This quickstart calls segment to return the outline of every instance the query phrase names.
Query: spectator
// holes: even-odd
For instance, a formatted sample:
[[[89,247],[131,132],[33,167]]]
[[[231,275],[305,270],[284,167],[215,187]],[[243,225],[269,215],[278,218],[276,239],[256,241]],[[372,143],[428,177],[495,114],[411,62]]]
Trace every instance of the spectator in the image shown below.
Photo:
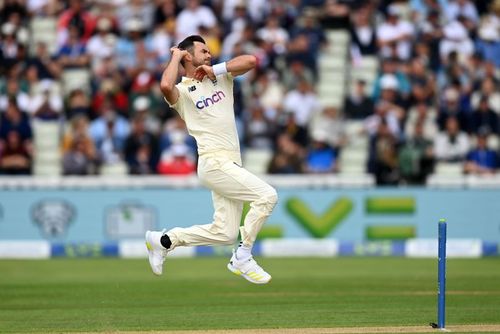
[[[85,138],[80,137],[76,136],[72,142],[70,148],[64,153],[63,158],[63,175],[85,175],[94,174],[96,171],[96,159],[95,152],[89,151]]]
[[[1,113],[0,118],[0,139],[7,140],[8,135],[11,131],[18,132],[22,145],[28,145],[28,147],[31,142],[32,136],[32,130],[28,114],[20,110],[14,98],[10,98],[5,112]]]
[[[370,21],[370,12],[368,7],[364,7],[353,13],[352,18],[351,35],[352,47],[356,49],[350,53],[353,55],[368,56],[373,56],[377,54],[377,39],[376,30]]]
[[[277,123],[277,134],[279,139],[282,134],[287,134],[292,141],[296,144],[302,149],[306,147],[309,143],[309,135],[307,126],[302,126],[297,123],[295,113],[291,112],[285,110],[280,116]]]
[[[145,121],[143,116],[136,116],[133,121],[132,131],[125,141],[124,148],[124,154],[126,163],[127,163],[130,174],[152,174],[156,173],[156,167],[158,162],[159,146],[157,137],[146,130]]]
[[[318,98],[312,87],[304,78],[300,78],[295,89],[286,94],[283,103],[284,110],[290,113],[294,114],[297,124],[302,127],[306,127],[313,114],[321,108]]]
[[[285,91],[289,91],[294,89],[299,81],[299,80],[303,79],[307,81],[311,86],[314,84],[315,80],[313,71],[309,68],[304,65],[304,63],[299,60],[292,60],[288,65],[287,70],[282,73],[282,79],[280,80],[285,89]],[[265,93],[265,89],[264,91],[261,93]]]
[[[130,130],[130,126],[127,120],[115,112],[109,102],[108,100],[103,107],[102,115],[92,121],[88,132],[95,143],[101,159],[105,164],[113,164],[121,161],[126,138],[128,137]]]
[[[55,16],[58,9],[59,4],[57,0],[28,0],[26,6],[29,13],[32,17],[37,16]]]
[[[63,102],[61,96],[57,94],[52,93],[52,84],[50,81],[42,83],[41,92],[33,97],[30,102],[29,112],[36,118],[47,120],[56,120],[60,118],[63,107]]]
[[[404,60],[410,59],[411,51],[411,45],[414,33],[414,28],[412,24],[404,20],[400,20],[401,13],[400,8],[393,4],[387,8],[387,14],[386,21],[379,26],[377,30],[378,45],[380,48],[380,54],[384,57],[392,57]]]
[[[147,50],[153,54],[155,67],[151,69],[156,72],[161,73],[164,65],[170,58],[170,49],[174,44],[174,33],[173,28],[166,25],[157,25],[152,33],[147,36],[145,45]]]
[[[116,13],[118,20],[120,29],[123,34],[127,33],[129,29],[128,25],[131,20],[136,20],[142,23],[142,27],[147,31],[151,30],[153,26],[154,10],[153,4],[149,1],[141,0],[129,0],[124,5],[117,7]]]
[[[376,103],[380,97],[382,88],[383,78],[388,82],[383,83],[388,85],[390,89],[396,90],[403,98],[409,95],[411,91],[411,85],[409,80],[406,74],[401,71],[399,67],[399,61],[394,58],[387,58],[382,61],[382,68],[381,72],[378,76],[374,83],[373,90],[373,99]],[[397,81],[395,85],[392,77],[395,77]],[[386,78],[391,77],[391,80]]]
[[[494,135],[499,135],[499,119],[498,114],[491,110],[489,106],[487,97],[481,97],[478,108],[473,112],[470,118],[470,125],[469,129],[471,133],[478,134],[482,131],[486,131]]]
[[[415,22],[421,22],[433,12],[439,14],[440,11],[446,12],[446,9],[448,4],[448,0],[409,0],[410,9],[412,10],[412,16]]]
[[[27,70],[35,71],[36,80],[55,80],[60,77],[61,72],[61,68],[56,58],[50,55],[48,49],[47,44],[43,42],[38,42],[36,48],[36,52],[34,56],[27,61]]]
[[[99,89],[93,95],[93,99],[91,103],[92,114],[90,118],[95,118],[101,116],[106,109],[112,109],[125,118],[129,118],[129,98],[117,80],[113,78],[109,78],[100,82]]]
[[[247,10],[247,7],[244,1],[240,1],[236,2],[232,1],[225,1],[223,6],[232,11],[232,15],[227,19],[223,14],[224,30],[225,34],[240,33],[246,28],[244,27],[252,26],[253,24],[252,20]],[[232,8],[227,8],[226,2]]]
[[[474,29],[477,25],[479,21],[479,17],[476,6],[475,6],[474,2],[467,0],[451,0],[447,7],[446,13],[448,21],[453,21],[462,17],[464,18],[464,24],[467,29],[470,30]]]
[[[189,135],[185,123],[180,116],[177,114],[165,122],[162,134],[161,133],[160,144],[161,150],[163,151],[169,147],[174,144],[185,144],[191,149],[191,153],[194,157],[197,151],[197,147],[194,138]]]
[[[166,30],[175,34],[175,29],[176,19],[180,11],[177,4],[177,0],[167,0],[163,1],[157,2],[154,13],[154,17],[153,21],[155,27],[164,26]]]
[[[378,124],[377,132],[370,138],[370,148],[368,160],[368,172],[375,175],[376,185],[396,185],[399,181],[398,158],[398,153],[397,145],[398,141],[385,121],[383,121]]]
[[[86,51],[85,45],[81,39],[79,31],[77,27],[72,25],[68,29],[69,31],[67,40],[60,49],[58,53],[58,59],[59,65],[63,68],[78,68],[87,67],[90,62],[90,58]]]
[[[337,172],[337,156],[334,149],[329,146],[324,139],[318,137],[317,139],[313,139],[311,145],[306,154],[305,167],[305,172],[310,174],[315,173],[332,173]]]
[[[304,11],[297,24],[296,23],[297,28],[293,29],[291,33],[292,42],[289,45],[289,52],[288,57],[289,61],[298,57],[302,57],[303,61],[301,61],[317,75],[317,60],[322,47],[326,45],[327,41],[324,31],[318,25],[315,12],[311,10]],[[304,39],[305,50],[301,50],[302,55],[298,54],[294,55],[290,54],[292,50],[293,43],[296,47],[299,39]]]
[[[167,150],[163,153],[159,164],[158,165],[158,173],[168,175],[187,175],[192,174],[196,172],[196,165],[193,159],[190,155],[190,150],[188,146],[184,144],[173,144],[171,148]]]
[[[404,132],[406,138],[411,138],[415,136],[415,129],[417,128],[417,124],[422,124],[422,130],[423,132],[422,137],[428,140],[434,140],[438,133],[438,129],[436,119],[436,110],[432,107],[422,102],[420,102],[409,110],[407,118],[405,124],[405,128]]]
[[[255,104],[249,107],[249,119],[245,121],[246,128],[245,131],[245,140],[244,142],[246,147],[260,149],[265,149],[270,150],[273,144],[272,139],[272,134],[273,130],[271,123],[267,120],[265,116],[263,107],[257,104]]]
[[[97,161],[98,157],[97,158],[96,148],[94,143],[90,136],[89,131],[89,125],[88,118],[83,114],[79,114],[72,118],[69,129],[65,132],[63,137],[62,144],[62,149],[63,155],[69,152],[69,151],[78,147],[84,154],[87,157],[92,161]],[[74,143],[78,141],[78,144]]]
[[[275,122],[280,111],[281,111],[286,89],[278,78],[276,73],[272,72],[260,72],[254,82],[254,92],[255,98],[264,110],[265,117],[269,120]]]
[[[0,158],[0,174],[17,175],[26,175],[31,174],[32,160],[31,146],[26,141],[22,139],[19,132],[12,130],[7,133],[4,139],[0,139],[0,149],[1,153]]]
[[[138,18],[132,18],[127,21],[125,28],[127,33],[121,36],[116,43],[114,53],[115,57],[119,55],[116,59],[117,63],[119,69],[124,70],[129,77],[133,77],[139,67],[147,65],[149,60],[153,59],[153,69],[154,67],[154,53],[148,52],[143,38],[145,31],[143,23]]]
[[[396,138],[400,138],[401,131],[400,124],[396,109],[392,108],[392,105],[386,101],[382,101],[375,106],[375,113],[367,117],[364,121],[363,128],[364,126],[364,132],[368,134],[371,138],[376,135],[380,128],[380,124],[384,123],[387,128],[388,128],[390,133]]]
[[[141,117],[144,121],[147,132],[152,133],[156,135],[159,134],[161,126],[160,120],[158,118],[151,110],[151,101],[149,97],[145,96],[138,96],[133,103],[133,109],[132,116],[133,118],[137,117]]]
[[[471,104],[473,108],[478,108],[480,103],[483,98],[487,100],[489,108],[496,112],[498,114],[500,114],[500,93],[498,90],[498,86],[492,78],[487,77],[482,81],[480,90],[473,92],[471,99]]]
[[[463,162],[469,149],[470,145],[468,137],[466,133],[460,130],[457,118],[453,117],[449,117],[446,122],[445,132],[439,133],[434,142],[434,150],[437,160],[449,162]]]
[[[324,29],[348,29],[350,25],[349,18],[350,7],[344,1],[340,0],[326,0],[321,11],[322,15],[320,19],[321,24]]]
[[[357,80],[354,86],[349,95],[346,99],[345,104],[345,114],[348,119],[352,119],[359,120],[364,119],[370,115],[374,113],[374,104],[372,99],[366,95],[366,82],[363,80]]]
[[[57,24],[58,44],[60,46],[64,45],[68,38],[72,26],[76,29],[76,34],[81,37],[83,45],[85,44],[91,36],[95,27],[95,19],[89,12],[84,9],[84,2],[80,0],[69,0],[69,7],[60,16]]]
[[[381,78],[380,83],[381,93],[379,103],[387,108],[391,114],[395,115],[398,120],[400,124],[400,129],[403,125],[404,121],[406,118],[406,108],[407,102],[402,99],[399,93],[397,85],[397,78],[393,75],[385,75]]]
[[[23,111],[28,111],[30,107],[30,98],[27,93],[20,89],[19,85],[19,81],[15,78],[9,78],[7,81],[6,89],[5,93],[0,95],[0,110],[6,110],[11,99],[13,99],[18,108]]]
[[[326,107],[321,110],[318,110],[314,115],[309,126],[309,131],[312,141],[325,142],[326,145],[333,149],[337,156],[341,149],[346,144],[345,123],[343,118],[335,107]]]
[[[221,60],[226,60],[231,59],[238,49],[245,50],[240,53],[249,53],[254,54],[256,47],[254,43],[255,35],[255,27],[248,22],[242,27],[244,28],[234,30],[229,33],[224,39],[222,45],[221,56]],[[259,65],[263,66],[262,61]]]
[[[327,137],[327,144],[335,150],[342,146],[343,118],[365,120],[364,126],[371,139],[379,137],[381,145],[392,141],[377,133],[383,122],[394,139],[396,150],[400,142],[404,159],[398,154],[390,172],[381,172],[377,180],[394,184],[393,176],[404,178],[404,183],[421,183],[422,177],[413,172],[407,173],[405,168],[416,166],[415,132],[418,124],[422,124],[422,138],[437,141],[437,126],[443,131],[448,118],[458,118],[461,131],[478,134],[488,127],[492,140],[498,141],[500,102],[498,67],[499,33],[499,1],[445,0],[410,0],[407,5],[399,1],[321,0],[253,1],[233,0],[218,1],[130,0],[97,1],[7,0],[0,8],[0,112],[0,131],[6,141],[8,128],[14,127],[24,146],[25,126],[34,117],[62,120],[84,115],[93,120],[90,132],[95,140],[95,155],[102,158],[104,165],[122,161],[125,141],[129,134],[131,118],[144,118],[146,131],[160,136],[160,152],[168,152],[175,144],[187,145],[194,164],[196,146],[175,111],[164,104],[158,86],[159,76],[170,56],[170,49],[184,34],[201,33],[211,45],[213,60],[221,47],[220,62],[241,54],[254,54],[258,62],[257,69],[235,80],[234,99],[236,120],[243,146],[273,148],[277,151],[270,169],[274,172],[303,172],[306,167],[306,147],[312,147],[311,140]],[[324,35],[339,36],[347,33],[351,36],[351,62],[345,67],[348,72],[365,56],[380,55],[380,72],[373,82],[372,73],[357,70],[353,77],[367,80],[366,84],[356,81],[341,107],[325,108],[318,101],[328,101],[323,92],[315,93],[318,82],[315,67],[320,56],[333,56],[341,48],[334,44],[332,55],[324,53],[321,47],[326,40]],[[90,85],[76,89],[64,87],[62,70],[72,67],[90,70]],[[32,23],[58,18],[57,40],[30,30]],[[154,173],[159,168],[148,163],[152,150],[142,149],[136,156],[141,161],[140,172]],[[9,101],[13,98],[21,116],[11,116]],[[56,53],[64,43],[66,50],[59,63]],[[325,29],[350,29],[344,32],[332,33]],[[301,92],[302,81],[308,82],[308,88]],[[367,97],[367,85],[374,91]]]
[[[199,0],[187,0],[184,9],[178,14],[176,25],[176,43],[191,35],[199,34],[199,27],[202,26],[212,29],[216,27],[217,21],[214,13],[210,7],[201,5]]]
[[[105,59],[111,57],[113,54],[116,42],[116,37],[112,30],[112,21],[107,17],[102,17],[98,19],[96,27],[96,33],[89,40],[87,44],[86,50],[91,59],[91,67],[94,72],[97,72],[102,65]]]
[[[267,43],[272,47],[272,51],[277,55],[284,54],[287,50],[286,46],[288,42],[290,37],[288,32],[283,28],[280,25],[279,19],[275,16],[270,15],[266,19],[265,26],[257,30],[257,36],[261,39]]]
[[[15,25],[9,22],[3,23],[5,21],[0,21],[4,24],[1,25],[0,52],[2,55],[2,63],[0,66],[7,70],[7,69],[11,69],[22,61],[25,56],[25,51],[23,45],[17,40],[16,35],[16,29]]]
[[[494,174],[499,166],[499,159],[497,153],[493,150],[488,147],[488,134],[487,130],[479,132],[476,138],[477,140],[476,147],[469,152],[466,157],[466,161],[464,167],[464,172],[467,174],[485,175],[490,174]]]
[[[443,39],[441,40],[439,49],[440,51],[440,56],[443,62],[445,62],[450,52],[455,51],[460,56],[459,59],[460,63],[464,63],[466,58],[472,55],[474,50],[474,46],[472,41],[469,37],[467,29],[465,25],[465,19],[461,16],[456,19],[457,20],[451,21],[443,27]]]
[[[283,133],[278,136],[276,143],[277,143],[277,147],[268,167],[268,173],[273,174],[298,174],[303,173],[303,168],[304,149],[299,146],[287,133]]]
[[[440,131],[444,130],[448,118],[453,117],[457,119],[459,124],[460,129],[464,131],[468,131],[469,123],[469,119],[468,115],[461,105],[459,100],[460,98],[458,89],[451,87],[444,91],[444,95],[442,105],[439,110],[437,121]]]
[[[234,18],[239,7],[245,7],[247,11],[252,24],[258,24],[262,23],[265,14],[266,14],[269,7],[269,3],[265,0],[253,0],[250,2],[243,0],[224,0],[222,3],[222,17],[225,22],[230,21]],[[248,2],[248,7],[244,4]]]
[[[492,6],[493,13],[484,16],[481,21],[478,31],[477,50],[487,61],[495,62],[496,67],[500,67],[500,57],[497,56],[500,54],[500,2],[496,1]]]
[[[409,80],[412,87],[411,94],[409,99],[409,103],[413,105],[420,102],[427,103],[431,103],[435,97],[435,80],[432,73],[428,72],[425,65],[422,61],[414,58],[411,62],[410,67]]]
[[[422,39],[423,43],[427,44],[429,48],[429,53],[430,57],[429,61],[429,65],[432,70],[435,71],[439,70],[441,63],[439,48],[440,42],[444,35],[442,25],[440,21],[440,13],[436,10],[431,10],[427,16],[427,20],[422,23],[420,27],[420,31],[422,35]]]
[[[78,88],[71,91],[68,97],[67,107],[66,110],[66,115],[67,119],[73,119],[74,117],[79,115],[89,117],[91,116],[90,100],[87,94],[84,90]]]
[[[28,13],[26,8],[26,4],[22,3],[26,1],[19,1],[15,0],[17,1],[3,1],[2,5],[0,9],[0,22],[5,22],[9,21],[12,17],[13,16],[18,16],[20,20],[24,20],[28,17]]]
[[[399,165],[402,181],[408,184],[413,184],[424,185],[428,175],[433,172],[434,162],[433,142],[425,137],[424,130],[425,123],[421,121],[417,121],[412,132],[412,136],[409,136],[400,149],[399,154]]]

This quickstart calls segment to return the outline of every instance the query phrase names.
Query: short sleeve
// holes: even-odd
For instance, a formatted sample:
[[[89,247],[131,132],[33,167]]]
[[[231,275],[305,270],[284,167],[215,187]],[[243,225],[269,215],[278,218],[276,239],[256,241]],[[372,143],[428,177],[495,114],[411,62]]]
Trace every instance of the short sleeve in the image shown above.
[[[177,103],[172,104],[167,100],[165,96],[164,95],[164,100],[169,106],[177,111],[182,118],[184,118],[184,107],[186,103],[187,95],[185,91],[182,87],[178,86],[177,87],[179,92],[179,96],[177,101],[175,102]]]
[[[220,75],[217,78],[217,80],[221,82],[226,88],[227,89],[231,89],[232,85],[233,85],[234,77],[229,71],[228,73]]]

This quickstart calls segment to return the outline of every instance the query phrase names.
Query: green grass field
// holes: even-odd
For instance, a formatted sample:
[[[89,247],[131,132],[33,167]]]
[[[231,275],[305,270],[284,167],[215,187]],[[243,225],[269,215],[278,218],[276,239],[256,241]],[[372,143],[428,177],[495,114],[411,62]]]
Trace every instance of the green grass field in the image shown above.
[[[194,259],[168,259],[163,277],[152,276],[146,260],[94,259],[76,259],[29,261],[0,260],[0,333],[40,333],[183,330],[207,329],[280,328],[317,328],[383,326],[423,326],[436,321],[437,261],[430,259],[380,258],[342,258],[328,259],[264,258],[259,261],[273,276],[272,283],[262,286],[253,285],[227,271],[225,258],[198,258]],[[472,324],[500,324],[500,258],[474,260],[448,259],[447,324],[459,325]]]

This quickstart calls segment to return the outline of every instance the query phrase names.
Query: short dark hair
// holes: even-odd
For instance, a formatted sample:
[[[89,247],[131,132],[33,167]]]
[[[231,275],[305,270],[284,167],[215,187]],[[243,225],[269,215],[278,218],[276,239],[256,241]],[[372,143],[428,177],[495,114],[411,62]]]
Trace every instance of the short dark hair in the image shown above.
[[[193,53],[194,42],[199,42],[205,44],[207,43],[205,41],[201,36],[197,35],[192,35],[186,38],[178,44],[178,48],[181,50],[187,50],[190,54],[194,54]],[[184,65],[184,61],[182,59],[181,64]]]
[[[200,42],[204,44],[206,44],[205,40],[200,36],[198,35],[192,35],[186,38],[178,44],[178,48],[182,50],[188,50],[188,49],[193,47],[194,46],[194,42]]]

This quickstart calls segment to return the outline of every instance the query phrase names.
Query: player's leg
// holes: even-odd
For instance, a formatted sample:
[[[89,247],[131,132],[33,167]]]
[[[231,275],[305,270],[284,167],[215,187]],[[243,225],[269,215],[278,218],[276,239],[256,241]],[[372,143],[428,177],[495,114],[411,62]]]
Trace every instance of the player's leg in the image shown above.
[[[254,283],[261,284],[267,283],[272,277],[267,273],[256,263],[251,254],[252,247],[262,226],[271,213],[277,202],[277,194],[275,189],[265,182],[247,170],[235,164],[231,161],[226,161],[220,165],[218,169],[206,171],[206,175],[200,176],[205,184],[218,193],[232,199],[249,202],[250,204],[250,209],[244,221],[244,225],[240,228],[241,234],[242,242],[228,264],[228,268],[236,274],[241,275],[248,280]]]
[[[165,258],[168,252],[179,246],[211,245],[224,244],[233,244],[237,241],[239,223],[241,218],[243,203],[240,201],[226,198],[212,191],[212,196],[214,208],[213,222],[210,224],[200,225],[196,225],[186,228],[177,227],[166,232],[165,230],[160,232],[150,231],[146,232],[146,243],[149,255],[149,261],[153,272],[157,275],[161,275]]]
[[[209,187],[218,193],[228,198],[250,203],[250,209],[244,221],[244,226],[240,229],[241,233],[242,244],[249,247],[253,245],[260,229],[272,212],[277,202],[278,198],[276,190],[266,182],[244,168],[230,162],[222,164],[220,170],[213,171],[211,177],[204,181]]]
[[[225,197],[212,190],[212,197],[214,209],[213,221],[211,224],[197,225],[185,228],[174,228],[168,231],[167,233],[172,243],[171,249],[180,246],[213,245],[230,245],[235,243],[238,237],[239,229],[239,224],[242,214],[243,202]]]

